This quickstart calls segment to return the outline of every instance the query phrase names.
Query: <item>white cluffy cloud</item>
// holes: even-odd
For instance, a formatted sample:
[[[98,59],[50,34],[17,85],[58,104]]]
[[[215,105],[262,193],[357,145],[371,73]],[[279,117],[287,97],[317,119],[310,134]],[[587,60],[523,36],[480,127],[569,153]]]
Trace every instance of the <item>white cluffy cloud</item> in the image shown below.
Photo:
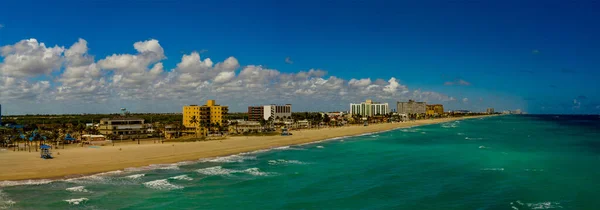
[[[63,59],[62,54],[64,50],[64,47],[48,47],[43,43],[39,42],[35,39],[30,39],[26,40],[23,40],[17,43],[0,48],[0,55],[5,59],[0,65],[0,72],[4,76],[16,77],[19,78],[36,76],[41,75],[47,75],[60,69]]]
[[[371,84],[371,80],[370,78],[366,78],[364,79],[358,79],[360,80],[355,79],[351,79],[348,83],[348,85],[355,87],[363,87],[367,86]]]
[[[139,112],[155,105],[179,110],[182,104],[199,103],[208,98],[218,99],[219,103],[231,105],[232,110],[242,111],[247,105],[269,103],[293,103],[298,110],[345,110],[350,102],[363,101],[367,98],[385,102],[413,99],[431,102],[443,102],[457,100],[443,94],[431,91],[411,90],[394,77],[386,79],[354,78],[347,80],[318,69],[288,73],[258,65],[241,66],[237,58],[232,56],[220,61],[214,61],[209,58],[201,57],[201,53],[195,52],[183,55],[175,66],[169,69],[162,63],[167,57],[163,48],[157,40],[152,39],[133,43],[134,53],[115,53],[99,59],[89,53],[90,49],[86,40],[80,39],[69,47],[59,46],[49,47],[35,39],[28,39],[0,48],[3,60],[0,64],[0,86],[3,90],[0,96],[1,100],[44,100],[47,105],[64,103],[73,104],[82,104],[90,102],[97,104],[106,104],[107,110],[68,110],[76,112],[96,111],[101,112],[118,109],[112,106],[124,106],[134,103]]]

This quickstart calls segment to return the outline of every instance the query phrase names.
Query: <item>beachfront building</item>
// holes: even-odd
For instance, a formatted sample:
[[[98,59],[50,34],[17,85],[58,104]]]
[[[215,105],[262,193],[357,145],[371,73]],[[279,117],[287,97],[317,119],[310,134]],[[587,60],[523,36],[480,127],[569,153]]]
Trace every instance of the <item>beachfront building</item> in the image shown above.
[[[255,133],[257,133],[262,132],[263,128],[259,122],[255,121],[250,121],[236,120],[238,121],[233,121],[231,125],[229,127],[229,133],[232,134]]]
[[[256,106],[248,106],[248,121],[260,121],[261,119],[268,120],[270,118],[275,121],[291,121],[292,111],[292,104],[279,105],[271,104],[272,105]]]
[[[411,118],[417,118],[426,114],[426,103],[424,102],[415,102],[414,100],[410,100],[407,102],[397,102],[397,113],[402,114],[406,114]]]
[[[176,125],[170,124],[169,125],[165,125],[163,131],[163,135],[165,139],[172,139],[178,137],[178,129]]]
[[[444,113],[443,105],[439,104],[435,104],[431,105],[426,105],[426,115],[429,116],[442,116]]]
[[[255,106],[248,106],[248,121],[260,121],[261,119],[268,120],[271,118],[274,120],[279,119],[283,120],[286,119],[291,119],[291,112],[292,114],[291,108],[292,104],[279,105],[271,104],[273,105]]]
[[[146,138],[144,120],[145,119],[140,118],[121,116],[122,117],[109,118],[105,118],[101,119],[98,128],[99,133],[105,135],[111,135],[115,139],[121,139]]]
[[[487,108],[486,113],[489,114],[494,114],[495,112],[494,113],[494,108]]]
[[[106,139],[107,138],[103,135],[94,135],[86,134],[81,136],[83,141],[89,141],[87,142],[96,141],[105,141]]]
[[[248,109],[248,121],[257,121],[257,122],[264,118],[264,106],[249,106]]]
[[[265,105],[263,109],[263,119],[268,120],[270,117],[274,120],[279,120],[277,119],[284,121],[287,119],[291,120],[292,106],[291,104],[280,105],[276,105],[272,104],[273,105]]]
[[[225,118],[228,112],[228,106],[223,106],[216,104],[215,100],[208,100],[206,104],[201,106],[195,105],[183,106],[183,123],[184,127],[189,128],[195,128],[197,134],[207,135],[211,131],[216,131],[220,128],[226,124]]]
[[[374,102],[371,100],[366,100],[366,101],[359,104],[350,103],[350,115],[355,116],[359,115],[365,117],[370,117],[378,115],[383,115],[388,114],[388,103],[384,103]]]

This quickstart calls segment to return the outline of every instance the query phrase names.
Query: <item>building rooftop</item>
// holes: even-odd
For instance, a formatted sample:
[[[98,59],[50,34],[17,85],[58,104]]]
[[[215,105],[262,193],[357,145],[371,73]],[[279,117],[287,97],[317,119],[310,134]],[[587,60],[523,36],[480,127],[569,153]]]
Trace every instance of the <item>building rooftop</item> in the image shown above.
[[[129,117],[114,117],[112,118],[102,118],[101,121],[125,121],[144,120],[143,118]]]

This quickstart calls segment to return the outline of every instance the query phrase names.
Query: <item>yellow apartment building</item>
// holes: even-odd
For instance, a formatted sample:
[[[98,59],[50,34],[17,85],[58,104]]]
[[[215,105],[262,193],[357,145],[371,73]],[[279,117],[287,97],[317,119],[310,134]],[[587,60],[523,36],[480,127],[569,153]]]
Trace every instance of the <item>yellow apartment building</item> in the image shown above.
[[[219,126],[223,127],[226,123],[225,119],[224,119],[228,112],[228,106],[222,106],[215,103],[215,100],[208,100],[206,104],[201,106],[195,105],[183,106],[183,125],[187,128],[192,127],[196,128],[196,134],[208,135],[208,129],[210,128],[211,131],[218,131]]]
[[[442,115],[444,111],[443,109],[443,105],[441,104],[435,104],[431,105],[426,105],[426,115],[430,116],[437,115]]]

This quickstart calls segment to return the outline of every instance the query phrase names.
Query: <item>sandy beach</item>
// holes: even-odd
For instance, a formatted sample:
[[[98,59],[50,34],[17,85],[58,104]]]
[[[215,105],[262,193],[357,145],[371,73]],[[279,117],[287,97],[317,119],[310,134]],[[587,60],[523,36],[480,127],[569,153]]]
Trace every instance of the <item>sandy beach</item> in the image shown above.
[[[445,119],[423,120],[399,123],[389,123],[364,126],[354,126],[294,131],[292,136],[240,136],[230,137],[224,140],[197,142],[154,144],[132,144],[112,146],[92,147],[82,147],[54,150],[55,159],[47,160],[39,158],[39,152],[15,152],[8,150],[0,151],[0,180],[55,179],[119,170],[132,167],[140,167],[155,164],[162,164],[196,160],[203,158],[222,156],[270,148],[307,143],[316,141],[345,136],[350,136],[399,128],[439,123],[457,120],[465,118],[443,118]]]

